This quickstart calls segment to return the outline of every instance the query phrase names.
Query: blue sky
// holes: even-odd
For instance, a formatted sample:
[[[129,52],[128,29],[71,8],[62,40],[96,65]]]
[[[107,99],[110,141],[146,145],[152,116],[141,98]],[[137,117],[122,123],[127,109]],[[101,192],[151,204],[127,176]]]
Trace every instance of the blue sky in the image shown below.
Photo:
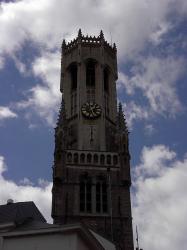
[[[132,196],[134,224],[138,224],[141,246],[145,249],[182,249],[186,249],[187,242],[186,238],[187,202],[186,196],[187,180],[187,152],[186,148],[187,104],[187,70],[187,0],[121,0],[117,1],[111,0],[79,0],[60,1],[54,0],[22,0],[18,1],[0,1],[0,143],[0,201],[3,205],[9,197],[16,201],[29,200],[34,200],[50,222],[51,187],[54,141],[54,130],[61,97],[59,89],[60,77],[60,48],[63,37],[68,41],[77,36],[77,32],[80,27],[84,34],[97,35],[103,29],[106,40],[116,43],[118,51],[118,70],[119,74],[117,85],[118,99],[122,102],[130,133],[130,145],[133,182]]]

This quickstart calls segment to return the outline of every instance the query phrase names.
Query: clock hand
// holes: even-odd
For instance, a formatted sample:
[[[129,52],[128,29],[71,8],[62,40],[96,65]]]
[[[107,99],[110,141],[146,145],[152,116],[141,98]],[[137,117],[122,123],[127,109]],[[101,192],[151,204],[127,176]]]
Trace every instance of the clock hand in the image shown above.
[[[93,112],[94,112],[94,108],[92,107],[90,107],[90,114],[91,112],[93,116],[94,115]]]

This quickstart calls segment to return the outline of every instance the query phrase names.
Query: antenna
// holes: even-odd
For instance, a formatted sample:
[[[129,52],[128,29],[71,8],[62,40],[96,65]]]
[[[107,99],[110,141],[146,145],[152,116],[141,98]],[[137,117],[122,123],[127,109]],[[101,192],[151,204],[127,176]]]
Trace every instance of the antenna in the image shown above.
[[[112,47],[112,36],[111,27],[109,27],[110,40],[110,43]]]
[[[139,244],[138,231],[137,224],[136,226],[136,238],[137,246],[136,250],[139,250]]]

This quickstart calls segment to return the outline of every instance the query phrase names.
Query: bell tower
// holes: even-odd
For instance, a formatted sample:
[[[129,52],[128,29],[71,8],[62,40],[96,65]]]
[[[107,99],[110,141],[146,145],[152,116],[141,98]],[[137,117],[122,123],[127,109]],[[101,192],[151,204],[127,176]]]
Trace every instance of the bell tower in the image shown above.
[[[118,249],[133,250],[132,220],[131,215],[130,188],[131,183],[130,172],[130,156],[128,146],[128,132],[121,104],[117,107],[116,87],[117,73],[117,51],[115,45],[108,45],[101,30],[99,37],[83,36],[80,29],[77,38],[67,44],[64,39],[62,45],[61,80],[60,89],[62,93],[62,101],[56,128],[55,129],[55,150],[54,155],[52,201],[52,216],[55,224],[62,224],[80,222],[84,223],[93,230],[114,242]]]

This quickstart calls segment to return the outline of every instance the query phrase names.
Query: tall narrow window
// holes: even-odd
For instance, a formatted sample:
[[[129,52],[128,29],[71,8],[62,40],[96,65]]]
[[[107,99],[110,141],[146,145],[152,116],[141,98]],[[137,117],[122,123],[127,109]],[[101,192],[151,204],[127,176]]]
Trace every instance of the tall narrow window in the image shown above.
[[[113,164],[116,165],[118,164],[118,159],[117,155],[114,155],[113,158]]]
[[[96,187],[96,212],[100,213],[101,211],[101,187],[100,182],[97,182]]]
[[[71,94],[71,115],[75,115],[77,111],[77,95],[76,91],[73,91]]]
[[[107,185],[105,180],[98,180],[96,184],[96,212],[99,213],[106,213],[108,209],[107,192]]]
[[[77,96],[76,92],[77,86],[77,67],[76,63],[72,63],[69,67],[70,78],[71,88],[71,115],[75,115],[76,114],[77,104]]]
[[[105,94],[104,92],[105,106],[105,113],[108,117],[109,115],[109,76],[110,72],[108,67],[106,66],[103,71],[103,76],[104,88]]]
[[[92,102],[96,101],[95,100],[95,64],[96,64],[94,60],[93,59],[89,59],[86,64],[86,79],[87,95],[87,101]]]
[[[90,213],[91,211],[92,202],[91,201],[92,195],[92,191],[91,193],[92,189],[92,185],[90,181],[87,181],[86,186],[86,211]]]
[[[81,178],[80,185],[80,211],[83,212],[91,213],[92,211],[92,186],[91,179],[89,178]]]
[[[86,194],[85,189],[85,183],[86,182],[82,181],[80,183],[80,211],[83,212],[85,211],[85,192]]]
[[[72,91],[75,90],[76,90],[77,86],[77,65],[76,64],[72,64],[70,67],[71,82],[71,87]]]
[[[105,104],[105,112],[108,117],[109,114],[109,97],[108,93],[105,92],[104,96]]]
[[[107,93],[109,90],[109,70],[106,68],[105,68],[103,73],[104,83],[104,89]]]
[[[65,222],[67,222],[68,206],[68,193],[66,193],[65,200]]]
[[[87,87],[95,87],[95,62],[93,60],[89,60],[86,65],[86,83]]]
[[[105,214],[107,211],[107,187],[106,182],[103,182],[102,185],[102,210]]]

